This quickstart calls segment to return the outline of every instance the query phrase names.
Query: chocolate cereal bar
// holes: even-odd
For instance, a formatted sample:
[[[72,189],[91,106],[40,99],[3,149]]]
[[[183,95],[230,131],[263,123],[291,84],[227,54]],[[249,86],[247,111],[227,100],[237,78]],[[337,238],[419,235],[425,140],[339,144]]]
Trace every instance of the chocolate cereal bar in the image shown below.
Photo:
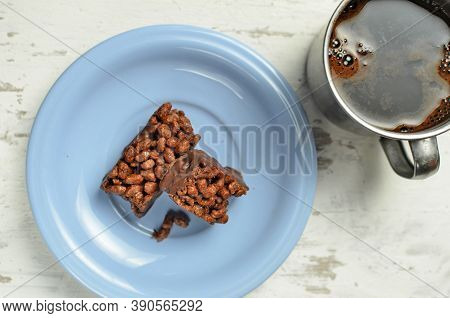
[[[165,103],[152,115],[144,128],[123,151],[122,156],[111,170],[104,178],[101,185],[101,189],[108,193],[116,194],[130,202],[133,211],[138,218],[144,216],[156,198],[161,194],[160,183],[173,163],[181,156],[193,149],[200,139],[199,135],[195,135],[190,121],[181,110],[172,109],[171,103]]]
[[[248,188],[243,180],[242,175],[238,171],[228,167],[223,167],[213,158],[203,151],[199,150],[191,150],[185,155],[176,160],[167,174],[160,184],[160,189],[167,192],[170,198],[181,207],[210,223],[226,223],[228,220],[227,210],[228,206],[228,199],[233,196],[238,197],[246,194]]]

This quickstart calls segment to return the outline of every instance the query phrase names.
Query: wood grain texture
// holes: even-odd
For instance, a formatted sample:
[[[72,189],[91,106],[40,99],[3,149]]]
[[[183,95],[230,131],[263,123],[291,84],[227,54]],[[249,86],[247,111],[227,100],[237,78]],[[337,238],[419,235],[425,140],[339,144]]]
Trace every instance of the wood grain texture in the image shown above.
[[[87,0],[77,1],[56,1],[0,0],[0,190],[0,296],[8,293],[31,278],[54,262],[35,225],[27,199],[25,180],[25,157],[28,138],[34,118],[41,102],[58,76],[82,53],[100,41],[123,31],[147,25],[166,23],[191,24],[211,28],[236,38],[256,50],[280,70],[300,96],[307,96],[304,72],[305,60],[310,42],[325,23],[338,2],[330,0],[319,1],[293,0],[263,1],[136,1]],[[315,209],[302,238],[283,266],[262,285],[251,293],[249,297],[389,297],[437,297],[450,294],[450,224],[449,201],[446,195],[449,187],[450,165],[450,133],[438,138],[441,154],[441,169],[437,175],[427,180],[418,182],[400,179],[392,172],[376,139],[357,137],[334,127],[318,113],[310,97],[301,100],[313,125],[318,144],[319,178]],[[81,285],[57,264],[12,293],[16,297],[89,297],[94,295]]]

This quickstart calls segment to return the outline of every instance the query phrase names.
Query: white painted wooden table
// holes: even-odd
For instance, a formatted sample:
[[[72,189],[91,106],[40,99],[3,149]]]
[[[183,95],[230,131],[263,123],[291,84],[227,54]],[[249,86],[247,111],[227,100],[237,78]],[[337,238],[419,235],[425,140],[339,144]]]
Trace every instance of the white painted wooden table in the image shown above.
[[[213,1],[209,0],[171,1],[106,0],[58,1],[0,0],[0,281],[0,297],[21,285],[54,261],[42,239],[33,219],[27,199],[25,180],[25,159],[28,136],[36,113],[48,90],[61,72],[83,52],[104,39],[130,29],[147,25],[166,23],[191,24],[211,28],[236,38],[253,48],[275,65],[301,96],[307,94],[304,76],[304,65],[309,44],[337,5],[337,1],[278,0],[270,1]],[[450,217],[448,193],[450,181],[450,134],[440,136],[441,169],[437,175],[426,181],[407,181],[394,175],[375,139],[355,137],[334,127],[317,112],[311,99],[307,98],[302,102],[314,126],[317,140],[320,170],[315,209],[302,238],[289,258],[273,276],[251,293],[249,297],[311,297],[320,296],[343,297],[437,297],[450,294]],[[95,296],[56,264],[14,292],[11,296],[84,297]]]

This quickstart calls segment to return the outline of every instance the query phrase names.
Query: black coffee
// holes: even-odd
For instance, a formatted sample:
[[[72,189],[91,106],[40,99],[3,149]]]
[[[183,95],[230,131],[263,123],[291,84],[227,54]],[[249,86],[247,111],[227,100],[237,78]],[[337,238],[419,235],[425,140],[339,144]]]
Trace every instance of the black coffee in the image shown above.
[[[420,5],[421,1],[391,0],[371,0],[369,1],[354,1],[346,7],[335,22],[329,48],[329,62],[334,84],[339,94],[355,114],[370,124],[388,130],[403,132],[421,131],[447,122],[450,118],[450,31],[447,11],[432,6]]]

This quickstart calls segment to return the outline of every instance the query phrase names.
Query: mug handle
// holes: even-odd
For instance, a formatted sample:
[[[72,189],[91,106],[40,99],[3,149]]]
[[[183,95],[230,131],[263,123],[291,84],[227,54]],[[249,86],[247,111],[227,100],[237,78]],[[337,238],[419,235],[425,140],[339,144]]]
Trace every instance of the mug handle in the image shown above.
[[[413,163],[411,163],[406,154],[403,146],[400,140],[396,140],[380,137],[380,142],[391,166],[396,173],[404,178],[413,179],[424,179],[432,175],[438,171],[440,163],[440,159],[437,141],[436,137],[432,137],[424,139],[414,140],[409,141],[413,159]]]

